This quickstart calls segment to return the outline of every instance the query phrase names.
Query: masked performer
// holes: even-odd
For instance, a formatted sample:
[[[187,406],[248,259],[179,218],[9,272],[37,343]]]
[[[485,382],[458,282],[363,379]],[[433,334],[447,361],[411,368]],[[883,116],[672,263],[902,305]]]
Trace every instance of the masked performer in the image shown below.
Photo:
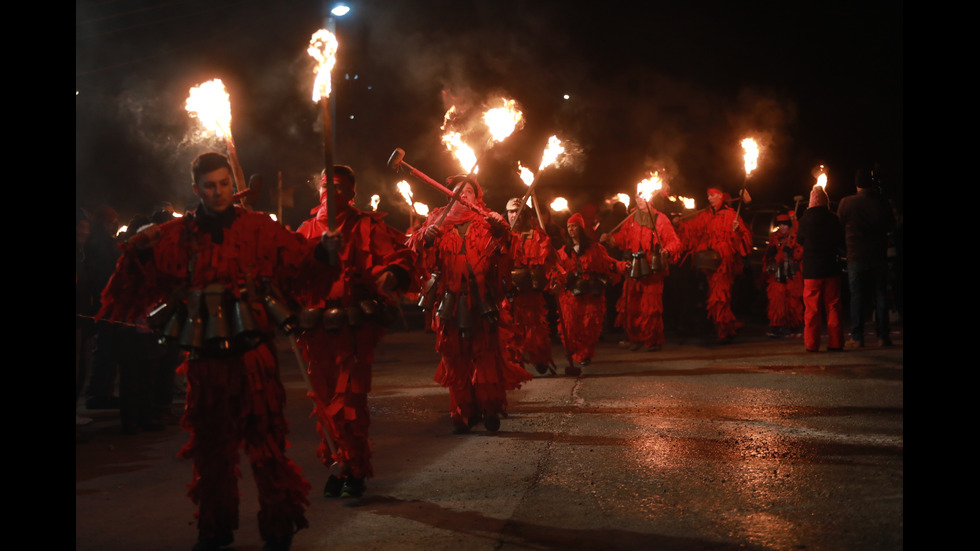
[[[556,256],[549,237],[532,218],[530,211],[526,209],[521,212],[519,198],[511,198],[507,205],[508,220],[515,234],[512,248],[513,268],[511,272],[513,286],[509,294],[510,298],[505,304],[514,325],[515,336],[512,346],[517,362],[534,365],[538,373],[543,374],[554,369],[550,331],[547,318],[548,308],[545,295],[547,287],[547,276],[555,264]]]
[[[333,244],[331,236],[315,243],[287,230],[264,215],[234,206],[232,171],[226,156],[209,152],[198,156],[192,164],[193,189],[201,202],[195,213],[148,229],[134,237],[126,246],[102,298],[101,316],[111,320],[134,322],[143,319],[155,304],[164,303],[184,312],[166,316],[169,307],[153,310],[147,321],[158,328],[158,319],[171,321],[164,328],[179,327],[178,342],[191,352],[186,366],[187,398],[182,424],[191,435],[180,456],[193,459],[194,473],[188,496],[199,506],[197,551],[215,550],[230,544],[238,524],[238,452],[243,446],[255,476],[260,505],[257,523],[267,551],[289,549],[294,531],[308,526],[304,515],[310,486],[294,464],[285,456],[287,424],[283,411],[285,398],[273,337],[274,325],[288,320],[278,317],[283,296],[277,293],[304,277],[336,278],[336,271],[319,260],[327,258],[324,246]]]
[[[558,299],[560,314],[560,332],[564,345],[570,356],[579,366],[571,365],[564,370],[567,375],[575,376],[581,373],[580,366],[588,366],[595,354],[595,347],[601,335],[606,306],[604,293],[608,283],[617,281],[625,263],[620,264],[611,258],[604,247],[590,239],[586,230],[584,219],[579,213],[574,213],[567,222],[568,239],[565,246],[559,250],[557,268],[553,273],[552,288],[560,288]]]
[[[798,266],[804,251],[797,241],[796,218],[791,214],[777,215],[777,226],[770,236],[763,264],[766,267],[769,329],[766,334],[771,337],[782,337],[801,332],[804,322],[803,287],[803,275]]]
[[[654,208],[642,197],[638,195],[636,213],[621,226],[619,230],[603,241],[623,251],[630,256],[632,264],[617,306],[616,325],[624,328],[630,349],[635,351],[645,346],[648,351],[659,351],[665,341],[663,317],[663,292],[664,280],[668,273],[668,263],[671,258],[676,259],[680,257],[683,247],[668,217]]]
[[[405,246],[405,235],[383,223],[384,213],[365,213],[351,205],[355,194],[356,179],[353,170],[346,166],[335,166],[333,173],[334,186],[327,186],[324,177],[320,186],[321,205],[313,210],[314,217],[299,226],[298,233],[317,241],[328,229],[328,193],[334,193],[336,208],[335,227],[339,229],[340,248],[338,254],[344,268],[340,277],[323,285],[311,281],[311,293],[301,296],[300,303],[306,316],[300,318],[303,331],[297,340],[309,367],[309,379],[313,390],[314,410],[321,442],[316,455],[328,467],[335,463],[336,474],[330,474],[323,493],[328,497],[361,497],[365,488],[365,478],[373,476],[368,437],[370,420],[367,399],[371,384],[374,350],[384,335],[386,324],[397,316],[397,299],[395,295],[410,291],[415,254]]]
[[[512,238],[509,228],[499,213],[487,211],[482,200],[482,190],[476,180],[468,176],[457,176],[449,179],[448,184],[471,209],[457,201],[446,207],[433,210],[422,227],[409,239],[409,245],[418,253],[421,276],[429,278],[424,299],[435,310],[431,325],[437,336],[436,350],[442,355],[434,380],[450,390],[450,414],[456,433],[465,433],[482,420],[486,429],[492,432],[499,429],[501,416],[506,414],[506,391],[518,388],[533,376],[513,361],[507,351],[513,333],[506,316],[502,316],[497,305],[504,296],[503,281],[510,269],[509,250]]]
[[[680,222],[678,234],[688,251],[694,253],[694,265],[705,273],[708,282],[707,315],[714,325],[718,339],[723,343],[730,342],[736,333],[736,319],[731,309],[731,290],[735,275],[742,271],[742,257],[747,255],[751,246],[751,235],[738,215],[725,201],[725,195],[719,188],[709,188],[707,192],[709,207],[698,212],[693,218]]]

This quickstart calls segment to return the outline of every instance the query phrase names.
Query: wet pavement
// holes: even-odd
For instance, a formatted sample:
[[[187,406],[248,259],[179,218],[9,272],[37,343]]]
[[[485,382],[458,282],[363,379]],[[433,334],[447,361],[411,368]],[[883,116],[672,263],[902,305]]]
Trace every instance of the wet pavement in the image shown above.
[[[736,550],[899,550],[903,548],[903,334],[893,332],[894,347],[806,354],[801,339],[770,339],[762,328],[748,328],[730,345],[714,346],[696,339],[666,344],[661,352],[632,352],[617,346],[615,333],[599,344],[595,359],[578,378],[544,375],[509,394],[509,414],[495,435],[478,426],[470,435],[453,435],[447,414],[448,392],[431,381],[438,359],[432,334],[402,330],[391,333],[378,351],[371,405],[375,476],[361,499],[325,499],[320,494],[328,472],[314,459],[317,440],[303,381],[285,339],[280,352],[292,432],[288,454],[302,469],[314,488],[308,513],[310,528],[296,534],[292,550]],[[95,421],[80,428],[87,441],[76,444],[76,551],[190,550],[196,538],[192,505],[185,495],[192,465],[175,457],[187,436],[177,425],[160,432],[122,435],[116,410],[77,411]],[[243,463],[241,525],[231,550],[258,551],[263,547],[256,526],[256,491],[247,464]],[[564,364],[562,349],[554,347],[559,373]]]

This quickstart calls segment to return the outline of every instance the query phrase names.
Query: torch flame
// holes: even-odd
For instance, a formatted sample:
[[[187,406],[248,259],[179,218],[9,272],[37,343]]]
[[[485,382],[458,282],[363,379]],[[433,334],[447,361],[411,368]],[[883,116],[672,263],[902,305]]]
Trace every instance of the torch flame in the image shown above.
[[[308,52],[318,63],[314,68],[315,78],[312,95],[313,102],[319,102],[322,97],[329,97],[331,90],[331,80],[330,75],[336,61],[336,55],[339,45],[335,36],[329,30],[321,29],[312,35]]]
[[[375,194],[371,196],[370,204],[372,211],[376,211],[380,201],[380,196],[376,194]]]
[[[614,200],[623,203],[626,207],[628,209],[630,205],[630,198],[628,194],[622,193],[618,193],[614,198]]]
[[[744,160],[746,175],[747,176],[756,168],[759,154],[759,149],[757,143],[752,138],[747,138],[742,140],[741,144],[745,152],[744,155]]]
[[[685,209],[690,210],[695,209],[695,198],[682,197],[677,197],[682,203]]]
[[[566,199],[562,197],[557,197],[550,205],[551,211],[557,212],[565,210],[568,210],[568,203]]]
[[[817,180],[815,185],[823,188],[826,189],[827,181],[827,175],[822,173],[818,175]]]
[[[518,166],[520,178],[526,185],[530,187],[534,179],[534,175],[531,170],[525,167],[518,161]]]
[[[419,202],[414,202],[414,208],[415,212],[421,216],[427,216],[429,213],[429,209],[427,205],[423,203]]]
[[[560,140],[554,135],[549,138],[548,143],[544,151],[541,163],[538,170],[541,170],[555,163],[560,155],[564,153],[565,149]]]
[[[229,95],[220,79],[214,79],[191,89],[186,102],[186,109],[190,115],[199,119],[208,131],[214,132],[218,137],[229,137],[231,120]]]
[[[503,99],[503,107],[490,109],[484,115],[484,121],[488,127],[494,142],[499,142],[507,138],[517,127],[522,121],[523,115],[521,111],[515,108],[516,102],[512,100]]]
[[[396,187],[398,191],[403,197],[408,205],[412,207],[413,200],[412,191],[410,186],[407,181],[404,180],[397,182]]]
[[[468,170],[468,167],[474,167],[474,172],[476,172],[476,164],[477,160],[476,155],[472,148],[463,142],[460,132],[450,132],[442,137],[443,144],[446,144],[447,148],[460,163],[464,170]]]
[[[662,181],[659,175],[659,172],[654,172],[650,177],[643,180],[637,184],[637,196],[641,197],[644,201],[649,202],[652,198],[654,193],[662,188]]]

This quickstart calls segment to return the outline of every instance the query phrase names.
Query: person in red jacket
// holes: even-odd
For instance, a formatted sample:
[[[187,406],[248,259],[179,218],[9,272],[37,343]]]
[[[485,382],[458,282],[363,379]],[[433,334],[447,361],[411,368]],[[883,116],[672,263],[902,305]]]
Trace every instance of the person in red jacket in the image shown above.
[[[430,212],[425,224],[409,238],[409,246],[418,253],[419,272],[429,282],[423,301],[431,301],[433,330],[436,334],[436,350],[442,355],[434,379],[450,391],[450,413],[455,433],[465,433],[481,422],[490,433],[500,429],[500,417],[506,415],[506,392],[517,388],[534,377],[513,360],[507,350],[514,337],[508,315],[502,314],[498,306],[504,295],[503,281],[510,274],[512,235],[501,214],[486,210],[478,182],[470,176],[460,175],[449,179],[447,183],[462,199]]]
[[[525,208],[520,214],[520,198],[511,198],[507,205],[508,220],[514,233],[512,249],[513,268],[511,272],[512,287],[508,300],[504,302],[514,325],[515,336],[512,349],[518,362],[534,365],[538,373],[542,374],[555,369],[552,357],[552,348],[546,298],[548,273],[554,268],[556,256],[549,237],[532,218],[531,211]]]
[[[777,227],[770,235],[766,253],[762,263],[766,267],[768,304],[767,313],[769,322],[768,337],[783,337],[801,332],[804,322],[803,287],[803,276],[799,266],[803,250],[797,241],[796,214],[792,212],[776,216]]]
[[[265,307],[282,301],[281,291],[305,279],[333,280],[338,270],[320,261],[334,242],[331,234],[313,242],[282,227],[264,214],[247,211],[234,205],[232,171],[227,157],[211,152],[199,155],[192,164],[193,191],[201,200],[197,210],[182,218],[149,227],[126,243],[113,275],[103,292],[99,318],[130,323],[148,323],[151,327],[180,330],[164,332],[189,351],[189,358],[182,368],[187,380],[187,398],[182,424],[191,436],[179,455],[193,460],[193,480],[187,494],[198,507],[197,520],[199,536],[195,551],[213,551],[232,543],[234,530],[238,528],[238,452],[243,447],[256,479],[260,506],[257,523],[267,551],[289,550],[294,532],[308,526],[305,515],[310,487],[295,464],[285,456],[287,421],[283,411],[285,398],[273,336],[275,327],[282,324],[276,308]]]
[[[667,263],[672,259],[679,259],[683,249],[683,245],[677,235],[669,218],[651,206],[649,202],[637,194],[637,211],[611,236],[603,235],[603,242],[624,251],[632,257],[633,262],[617,305],[616,325],[624,328],[627,339],[626,344],[633,351],[645,346],[648,351],[659,351],[665,341],[663,318],[663,292],[664,280],[668,273]]]
[[[708,294],[706,303],[707,315],[714,325],[720,343],[729,343],[736,333],[737,323],[731,308],[731,290],[735,275],[742,270],[742,257],[747,255],[751,246],[751,235],[739,216],[725,201],[725,194],[718,188],[708,188],[707,193],[709,207],[701,210],[694,218],[679,222],[678,233],[687,250],[695,256],[695,265],[705,273],[708,283]]]
[[[334,193],[336,208],[335,224],[341,244],[338,255],[344,269],[340,278],[327,282],[311,282],[311,291],[300,296],[300,304],[310,317],[307,329],[298,336],[298,344],[307,362],[318,432],[322,440],[316,454],[325,466],[335,465],[325,485],[325,497],[360,497],[365,489],[365,479],[374,475],[368,438],[370,419],[368,405],[375,348],[385,334],[386,324],[397,315],[397,296],[413,289],[415,253],[405,246],[405,235],[384,223],[385,213],[360,211],[352,205],[356,190],[356,176],[350,167],[339,165],[333,169],[333,186],[327,186],[324,175],[320,188],[321,204],[312,211],[314,217],[302,223],[296,232],[312,240],[318,240],[328,229],[327,194]]]
[[[618,281],[624,266],[612,259],[602,245],[589,239],[584,219],[579,213],[574,213],[567,222],[568,239],[566,245],[558,251],[558,263],[552,279],[552,287],[558,289],[558,302],[560,314],[560,333],[563,343],[571,358],[579,366],[571,365],[564,370],[567,375],[576,376],[581,373],[581,367],[589,365],[595,354],[595,347],[601,335],[606,308],[605,291],[607,283]]]

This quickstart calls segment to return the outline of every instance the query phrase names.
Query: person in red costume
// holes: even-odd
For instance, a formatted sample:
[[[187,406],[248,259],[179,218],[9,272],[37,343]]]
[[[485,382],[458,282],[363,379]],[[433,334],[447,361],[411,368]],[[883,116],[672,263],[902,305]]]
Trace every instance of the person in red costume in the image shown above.
[[[511,233],[501,214],[486,210],[478,182],[469,175],[451,177],[447,183],[462,199],[431,212],[425,223],[409,240],[410,247],[418,253],[419,272],[433,284],[427,286],[425,300],[432,300],[432,328],[436,335],[436,350],[442,357],[434,379],[450,391],[450,415],[456,433],[465,433],[482,421],[487,430],[493,432],[499,430],[501,416],[506,416],[506,391],[515,389],[534,377],[513,360],[507,349],[513,338],[513,331],[507,315],[502,315],[497,305],[504,296],[503,281],[510,272]]]
[[[539,375],[554,370],[550,330],[547,317],[548,308],[545,296],[547,289],[547,276],[555,264],[556,254],[549,237],[532,218],[530,209],[525,208],[520,214],[520,198],[511,198],[507,205],[508,220],[515,234],[512,251],[513,267],[511,274],[512,287],[509,300],[504,302],[515,327],[515,338],[512,346],[517,362],[534,365]]]
[[[688,251],[696,256],[696,263],[706,275],[708,284],[708,294],[706,303],[707,315],[714,325],[720,343],[729,343],[736,333],[737,323],[731,308],[731,290],[735,275],[742,271],[742,257],[747,255],[751,246],[751,235],[738,215],[725,201],[725,195],[719,188],[708,188],[707,193],[709,207],[701,210],[692,218],[679,223],[678,234]]]
[[[344,269],[340,277],[321,286],[310,285],[311,292],[303,294],[299,300],[300,306],[312,316],[312,326],[298,335],[297,342],[307,362],[318,432],[322,438],[316,454],[323,464],[340,472],[329,476],[324,489],[325,497],[360,497],[365,489],[365,478],[373,476],[368,436],[370,422],[368,404],[375,348],[385,333],[386,323],[397,315],[397,295],[413,290],[415,253],[405,246],[405,235],[383,222],[384,213],[361,211],[353,206],[357,178],[350,167],[339,165],[333,171],[334,186],[327,186],[324,175],[320,188],[321,204],[310,213],[315,215],[300,225],[297,232],[312,240],[318,240],[328,230],[327,201],[329,192],[334,194],[336,209],[336,226],[341,244],[338,255]]]
[[[648,351],[659,351],[665,341],[663,317],[663,295],[664,279],[668,274],[667,261],[681,257],[683,246],[669,218],[655,208],[643,197],[637,194],[637,211],[612,236],[603,235],[601,241],[623,251],[632,256],[634,265],[631,269],[617,305],[616,325],[624,328],[629,349],[636,351],[645,346]]]
[[[771,234],[763,261],[768,279],[767,286],[769,329],[766,334],[771,337],[781,337],[799,333],[804,325],[803,276],[799,268],[799,263],[802,257],[803,250],[797,241],[797,233],[795,213],[791,211],[790,214],[777,215],[777,227]]]
[[[617,281],[626,263],[619,263],[611,258],[604,247],[589,239],[584,219],[579,213],[574,213],[567,222],[568,239],[566,245],[558,251],[558,262],[552,278],[552,287],[559,290],[558,301],[560,312],[560,333],[563,343],[571,358],[579,366],[571,365],[564,370],[567,375],[576,376],[581,373],[581,367],[589,365],[595,354],[595,347],[600,337],[606,310],[605,288],[608,283]]]
[[[336,278],[336,269],[322,263],[335,241],[331,235],[314,242],[287,230],[264,214],[247,211],[234,205],[232,171],[226,156],[209,151],[198,156],[192,164],[193,192],[201,199],[198,209],[187,216],[149,227],[125,244],[114,274],[103,292],[99,317],[113,321],[157,325],[158,316],[179,322],[184,315],[163,316],[172,306],[187,313],[178,341],[191,352],[184,366],[187,383],[186,408],[181,423],[191,436],[179,455],[193,460],[193,479],[187,495],[200,507],[197,516],[199,536],[194,551],[212,551],[232,543],[234,529],[238,528],[238,450],[243,447],[253,470],[259,497],[258,526],[267,551],[289,550],[294,532],[308,526],[305,515],[310,487],[295,464],[285,456],[287,424],[283,411],[285,398],[273,337],[276,308],[264,309],[263,304],[281,304],[279,292],[305,277]]]

